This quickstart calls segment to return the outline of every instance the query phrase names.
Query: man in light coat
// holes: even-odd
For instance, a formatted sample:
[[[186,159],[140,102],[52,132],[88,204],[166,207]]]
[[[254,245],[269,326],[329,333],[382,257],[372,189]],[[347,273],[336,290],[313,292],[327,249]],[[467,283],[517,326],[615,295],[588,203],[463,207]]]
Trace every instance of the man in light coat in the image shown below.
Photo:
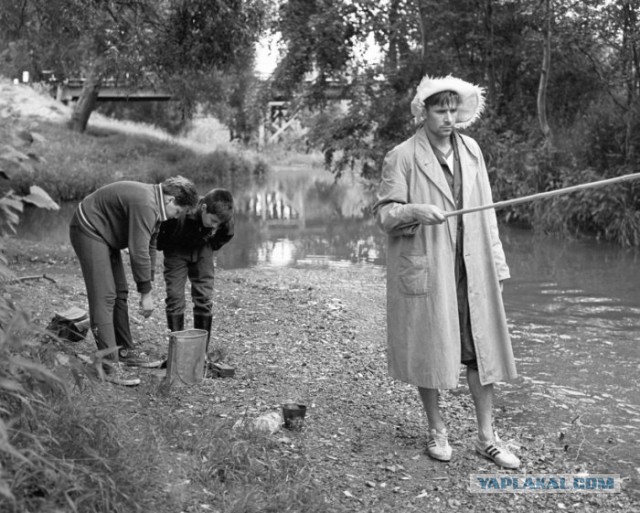
[[[427,451],[430,456],[441,461],[449,461],[452,453],[438,403],[438,389],[457,388],[461,363],[466,366],[468,383],[474,401],[478,425],[477,452],[505,468],[517,468],[521,462],[497,437],[493,428],[493,383],[517,377],[501,294],[503,280],[510,277],[500,239],[494,209],[461,215],[445,216],[445,212],[492,203],[491,191],[484,159],[477,142],[456,130],[468,126],[478,118],[484,107],[483,89],[451,76],[436,78],[425,76],[418,87],[412,106],[412,112],[420,126],[415,135],[392,149],[385,158],[378,198],[374,209],[380,226],[388,234],[387,283],[388,364],[390,373],[394,378],[417,386],[429,423]]]

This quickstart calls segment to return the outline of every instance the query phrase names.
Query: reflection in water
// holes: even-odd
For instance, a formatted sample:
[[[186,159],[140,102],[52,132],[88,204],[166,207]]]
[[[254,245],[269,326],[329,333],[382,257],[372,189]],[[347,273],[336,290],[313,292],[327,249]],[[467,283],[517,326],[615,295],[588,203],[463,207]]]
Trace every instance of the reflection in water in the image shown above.
[[[334,219],[324,225],[309,221],[304,224],[259,223],[252,219],[239,217],[236,222],[236,235],[232,241],[220,250],[217,256],[217,265],[226,269],[260,266],[278,266],[289,265],[304,266],[352,265],[357,263],[380,265],[384,264],[384,249],[385,237],[377,227],[372,219]]]
[[[217,254],[217,264],[226,268],[295,265],[315,266],[340,265],[357,263],[384,264],[384,246],[385,236],[377,228],[372,218],[365,215],[372,201],[372,192],[352,176],[335,183],[332,176],[323,171],[298,169],[276,174],[267,186],[237,194],[237,210],[236,237]]]
[[[246,214],[255,219],[268,220],[278,220],[287,221],[300,219],[300,213],[295,210],[288,202],[287,204],[288,199],[279,191],[259,191],[251,194],[244,198],[239,203],[237,211]]]
[[[50,244],[59,245],[69,244],[69,223],[76,207],[76,203],[63,203],[58,211],[51,211],[30,206],[26,206],[17,229],[17,236],[25,240],[40,241],[45,241]]]
[[[269,242],[262,246],[258,251],[258,258],[257,262],[262,264],[269,263],[274,266],[287,266],[293,263],[295,259],[295,245],[290,239],[281,239],[274,242]]]

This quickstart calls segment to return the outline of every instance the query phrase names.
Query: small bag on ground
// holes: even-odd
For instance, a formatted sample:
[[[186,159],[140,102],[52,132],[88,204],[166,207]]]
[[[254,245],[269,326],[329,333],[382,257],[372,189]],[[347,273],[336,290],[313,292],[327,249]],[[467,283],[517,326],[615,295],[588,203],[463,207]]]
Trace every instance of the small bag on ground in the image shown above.
[[[56,312],[46,329],[61,339],[71,342],[78,342],[85,339],[89,328],[89,321],[87,312],[80,308],[76,307],[72,307],[62,312]]]

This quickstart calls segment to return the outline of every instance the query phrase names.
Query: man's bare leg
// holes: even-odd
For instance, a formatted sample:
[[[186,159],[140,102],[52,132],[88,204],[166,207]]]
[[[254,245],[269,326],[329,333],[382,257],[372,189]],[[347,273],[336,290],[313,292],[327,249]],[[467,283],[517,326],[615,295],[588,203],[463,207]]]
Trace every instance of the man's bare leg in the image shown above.
[[[493,419],[493,406],[494,388],[492,384],[485,385],[481,385],[478,370],[467,367],[467,379],[472,397],[474,401],[478,426],[478,436],[481,441],[494,440]]]
[[[429,428],[430,430],[435,429],[438,431],[443,431],[446,427],[441,415],[438,403],[439,393],[438,389],[433,389],[418,387],[419,394],[423,404],[427,417]]]

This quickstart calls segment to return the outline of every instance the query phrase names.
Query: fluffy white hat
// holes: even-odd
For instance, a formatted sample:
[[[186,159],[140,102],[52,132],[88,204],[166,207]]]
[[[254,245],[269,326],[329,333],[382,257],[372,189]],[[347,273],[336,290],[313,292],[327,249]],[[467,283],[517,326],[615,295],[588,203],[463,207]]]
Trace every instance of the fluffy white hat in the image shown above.
[[[481,87],[449,75],[445,77],[429,77],[427,74],[421,81],[417,88],[416,94],[411,103],[411,111],[414,116],[416,123],[421,123],[426,117],[426,113],[424,103],[425,99],[437,93],[448,91],[453,91],[459,95],[461,101],[457,110],[457,119],[455,125],[458,128],[466,128],[475,122],[480,116],[485,106],[484,89]]]

